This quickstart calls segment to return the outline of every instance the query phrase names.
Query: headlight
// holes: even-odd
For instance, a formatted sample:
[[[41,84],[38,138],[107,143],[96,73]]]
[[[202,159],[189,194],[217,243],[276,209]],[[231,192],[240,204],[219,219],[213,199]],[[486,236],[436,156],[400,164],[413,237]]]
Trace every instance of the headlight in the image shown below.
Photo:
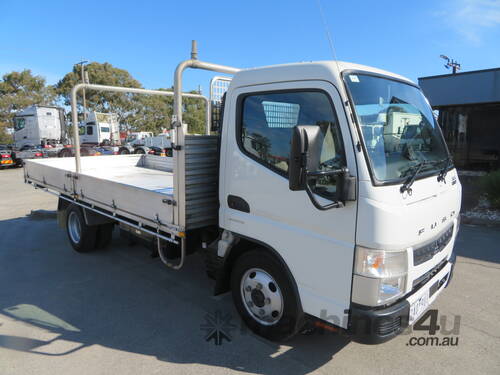
[[[356,247],[356,253],[353,283],[353,302],[369,306],[383,305],[401,296],[405,293],[406,279],[408,264],[408,256],[406,250],[400,251],[390,251],[369,249],[361,247]]]
[[[369,249],[361,247],[356,247],[355,273],[366,277],[379,278],[386,278],[405,275],[407,272],[408,259],[406,250],[402,251],[390,251]]]
[[[380,280],[378,297],[377,300],[377,304],[384,304],[392,300],[397,298],[403,294],[405,290],[406,276],[398,276],[400,277],[383,279]]]

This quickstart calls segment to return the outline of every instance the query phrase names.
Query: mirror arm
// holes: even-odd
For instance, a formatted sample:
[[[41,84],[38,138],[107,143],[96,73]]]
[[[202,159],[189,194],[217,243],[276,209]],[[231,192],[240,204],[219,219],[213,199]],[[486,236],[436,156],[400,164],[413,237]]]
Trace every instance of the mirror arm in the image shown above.
[[[335,170],[325,171],[318,171],[312,172],[306,171],[306,176],[309,177],[317,177],[335,175],[346,174],[348,173],[348,169],[345,167],[340,168]]]
[[[307,177],[319,177],[323,176],[334,175],[347,174],[349,170],[345,167],[335,170],[327,171],[317,171],[313,172],[305,171],[306,177],[305,189],[311,201],[316,208],[323,211],[328,210],[334,208],[339,208],[344,207],[344,203],[340,201],[336,201],[331,203],[324,206],[319,203],[316,199],[313,192],[308,184]]]
[[[306,181],[306,185],[305,189],[311,201],[316,208],[320,210],[325,211],[334,208],[340,208],[345,206],[342,202],[338,201],[333,202],[324,206],[321,205],[316,199],[313,192],[312,191]]]

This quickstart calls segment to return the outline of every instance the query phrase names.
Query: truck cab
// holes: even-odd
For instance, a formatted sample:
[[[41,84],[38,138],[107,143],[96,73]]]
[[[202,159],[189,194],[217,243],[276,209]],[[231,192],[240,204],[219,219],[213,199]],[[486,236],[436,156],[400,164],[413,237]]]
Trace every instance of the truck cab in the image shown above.
[[[24,147],[30,147],[50,145],[61,143],[65,132],[64,110],[62,108],[49,106],[39,106],[35,105],[26,108],[16,114],[13,120],[14,124],[14,140],[16,148],[21,149]]]
[[[151,132],[142,131],[140,132],[132,132],[128,135],[125,142],[131,145],[144,145],[147,139],[153,137],[153,133]]]
[[[385,71],[355,64],[332,61],[275,66],[241,71],[235,75],[227,93],[221,138],[219,225],[233,236],[264,245],[282,259],[294,281],[302,311],[343,328],[355,330],[369,342],[384,341],[415,322],[451,278],[453,244],[458,230],[461,195],[461,187],[439,127],[421,90],[408,79]],[[243,274],[241,284],[252,286],[240,298],[240,313],[249,315],[250,326],[257,327],[276,322],[280,314],[258,308],[251,277]],[[419,126],[414,137],[394,137],[392,128],[397,119],[399,126]],[[380,136],[365,140],[365,135],[380,127],[391,130],[378,132]],[[269,298],[280,306],[280,298],[273,299],[275,293],[265,288],[262,298]],[[256,276],[267,280],[266,272],[262,269]],[[219,256],[226,256],[223,245],[219,250]],[[396,141],[402,142],[402,147],[393,147]],[[409,120],[402,123],[403,112]]]
[[[93,111],[88,114],[87,121],[79,126],[79,131],[81,142],[87,144],[101,145],[103,144],[116,145],[120,144],[119,125],[115,114],[107,113],[101,113]]]

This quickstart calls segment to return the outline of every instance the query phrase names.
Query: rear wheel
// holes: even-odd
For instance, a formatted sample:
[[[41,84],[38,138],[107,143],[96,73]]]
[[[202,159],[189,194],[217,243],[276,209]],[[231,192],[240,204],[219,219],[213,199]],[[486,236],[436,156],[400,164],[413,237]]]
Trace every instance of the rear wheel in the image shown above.
[[[86,224],[82,211],[78,206],[73,205],[68,208],[66,218],[66,223],[68,238],[75,251],[80,252],[89,252],[95,249],[97,235],[97,226],[90,226]]]
[[[145,153],[144,149],[140,148],[139,148],[135,150],[135,154],[145,154]]]
[[[122,155],[130,154],[129,150],[125,148],[123,148],[119,150],[119,154]]]
[[[233,299],[237,310],[248,327],[255,333],[273,341],[280,341],[288,339],[297,333],[303,325],[303,314],[299,299],[292,282],[291,277],[278,260],[264,250],[253,250],[242,255],[235,262],[231,275],[231,286]]]

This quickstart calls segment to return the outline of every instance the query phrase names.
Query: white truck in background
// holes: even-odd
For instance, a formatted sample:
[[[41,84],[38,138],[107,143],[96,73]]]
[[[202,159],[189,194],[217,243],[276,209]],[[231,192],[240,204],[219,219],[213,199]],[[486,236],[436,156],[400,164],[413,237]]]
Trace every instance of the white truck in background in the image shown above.
[[[126,141],[119,149],[118,153],[122,155],[127,154],[152,154],[164,156],[171,156],[172,154],[171,147],[172,149],[171,138],[169,134],[161,134],[154,136],[152,132],[146,132],[143,131],[139,132],[131,132],[126,139]]]
[[[56,145],[64,142],[66,135],[66,128],[63,108],[52,106],[42,106],[34,105],[24,109],[16,114],[14,118],[14,139],[15,147],[20,150],[28,148],[33,148],[39,146],[43,147],[47,145]]]
[[[79,127],[80,140],[82,144],[103,145],[116,146],[120,145],[120,138],[119,123],[116,114],[110,113],[102,113],[94,111],[90,111],[87,115],[85,123],[80,124]]]
[[[272,340],[286,339],[301,331],[307,322],[348,333],[361,342],[380,343],[392,338],[417,321],[450,282],[454,263],[453,248],[459,227],[461,186],[439,127],[420,89],[405,77],[371,67],[338,61],[309,62],[255,68],[246,70],[200,61],[194,44],[191,59],[179,63],[174,75],[173,156],[133,155],[81,158],[77,149],[76,158],[26,161],[25,181],[59,196],[58,217],[67,232],[69,242],[76,251],[89,252],[109,244],[114,224],[128,235],[140,238],[154,246],[165,265],[176,270],[181,268],[189,254],[197,250],[205,256],[207,272],[215,281],[215,294],[230,290],[237,310],[246,324],[257,334]],[[207,105],[207,135],[189,135],[183,122],[182,89],[183,71],[188,68],[202,69],[234,75],[221,107],[222,125],[218,134],[210,134],[210,109]],[[395,103],[406,103],[404,111],[421,116],[419,136],[432,147],[404,153],[397,149],[386,153],[384,143],[366,142],[363,129],[388,125],[377,113],[393,111]],[[76,96],[79,89],[167,95],[164,91],[80,84],[72,89],[72,115],[76,119]],[[410,140],[405,142],[405,149],[413,148]]]

